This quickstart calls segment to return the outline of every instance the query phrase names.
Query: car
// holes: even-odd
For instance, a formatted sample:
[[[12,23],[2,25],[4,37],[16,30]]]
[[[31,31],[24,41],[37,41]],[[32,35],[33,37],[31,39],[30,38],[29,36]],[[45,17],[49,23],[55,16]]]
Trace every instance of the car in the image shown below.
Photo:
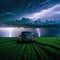
[[[29,31],[24,31],[20,34],[22,35],[20,37],[19,35],[20,41],[25,41],[26,42],[35,40],[33,38],[33,33]]]

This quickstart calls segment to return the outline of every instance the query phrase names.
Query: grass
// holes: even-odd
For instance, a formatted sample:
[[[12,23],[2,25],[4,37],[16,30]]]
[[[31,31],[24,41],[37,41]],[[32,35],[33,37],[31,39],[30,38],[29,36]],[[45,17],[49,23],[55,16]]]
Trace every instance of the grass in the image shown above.
[[[60,37],[40,37],[42,38],[38,37],[33,38],[38,42],[39,42],[43,44],[54,46],[60,48]]]
[[[17,41],[20,39],[16,38],[0,38],[0,60],[2,59],[3,60],[55,60],[53,59],[58,60],[59,60],[60,56],[60,37],[35,37],[34,39],[34,43],[19,43],[18,45]]]

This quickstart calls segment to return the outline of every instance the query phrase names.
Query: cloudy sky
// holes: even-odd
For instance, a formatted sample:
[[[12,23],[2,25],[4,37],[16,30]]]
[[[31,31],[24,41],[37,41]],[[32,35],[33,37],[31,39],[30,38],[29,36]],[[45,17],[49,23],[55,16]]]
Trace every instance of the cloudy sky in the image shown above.
[[[24,17],[24,18],[28,18],[33,20],[34,21],[38,19],[41,19],[43,21],[47,19],[59,19],[60,21],[60,0],[0,0],[0,26],[1,26],[3,22],[7,21],[5,22],[12,20],[10,21],[14,21],[18,19],[19,20]],[[0,27],[0,36],[7,37],[13,37],[11,36],[15,37],[13,36],[18,36],[21,31],[21,29],[22,28],[16,28],[12,27],[14,28],[10,27],[8,28],[4,27],[2,28]],[[38,35],[38,36],[45,35],[43,34],[47,33],[49,34],[48,35],[52,36],[50,34],[51,32],[52,31],[54,31],[55,30],[55,32],[60,31],[60,29],[56,30],[56,29],[49,29],[48,30],[48,32],[47,31],[46,29],[37,28],[35,29],[29,28],[26,30],[30,30],[31,32],[31,30],[35,32],[37,31]],[[60,32],[58,32],[59,34],[60,37]],[[5,25],[7,24],[3,24],[3,26]],[[22,29],[23,30],[25,30],[25,28]],[[1,22],[2,20],[2,23]],[[50,30],[51,30],[51,31],[49,31]],[[16,32],[18,33],[15,33]]]
[[[36,20],[36,19],[41,18],[41,19],[59,18],[60,19],[59,15],[60,13],[58,12],[58,9],[60,11],[59,7],[60,8],[60,0],[38,0],[38,1],[37,0],[0,0],[0,22],[2,20],[4,21],[4,20],[16,20],[16,19],[20,19],[24,17],[31,18],[32,20]],[[49,15],[48,17],[47,15]],[[53,16],[52,15],[53,15]],[[52,17],[51,17],[52,16]]]
[[[57,4],[49,8],[41,10],[41,11],[31,14],[27,16],[28,15],[24,16],[33,20],[35,20],[39,19],[44,20],[54,19],[57,20],[55,19],[59,20],[60,19],[59,15],[60,17],[60,4]]]

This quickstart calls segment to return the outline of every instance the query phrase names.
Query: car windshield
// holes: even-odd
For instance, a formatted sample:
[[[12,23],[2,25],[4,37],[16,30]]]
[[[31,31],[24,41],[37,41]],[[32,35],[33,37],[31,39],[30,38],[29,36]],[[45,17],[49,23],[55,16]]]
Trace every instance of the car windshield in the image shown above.
[[[24,36],[29,36],[33,34],[30,32],[22,32],[23,37]]]

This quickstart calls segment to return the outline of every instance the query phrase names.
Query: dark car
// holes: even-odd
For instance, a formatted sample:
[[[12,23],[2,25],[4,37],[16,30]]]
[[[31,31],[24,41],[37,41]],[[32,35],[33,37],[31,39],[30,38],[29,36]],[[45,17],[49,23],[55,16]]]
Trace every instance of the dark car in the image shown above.
[[[28,31],[23,31],[21,34],[20,38],[19,36],[20,40],[21,41],[33,41],[33,36],[32,32]]]

